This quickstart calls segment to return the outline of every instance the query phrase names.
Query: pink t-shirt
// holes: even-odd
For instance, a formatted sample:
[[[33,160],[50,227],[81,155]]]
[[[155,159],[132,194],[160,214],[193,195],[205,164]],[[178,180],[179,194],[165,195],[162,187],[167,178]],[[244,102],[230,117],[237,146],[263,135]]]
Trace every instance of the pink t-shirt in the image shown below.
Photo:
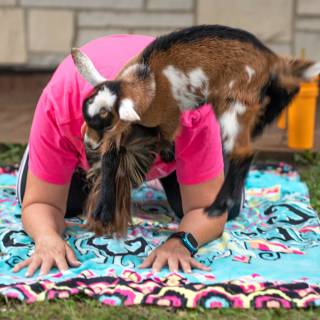
[[[82,78],[69,55],[59,66],[43,91],[36,108],[29,138],[29,168],[34,175],[47,182],[55,184],[64,184],[70,182],[74,170],[79,166],[86,170],[90,167],[86,159],[81,127],[84,121],[82,113],[82,106],[83,102],[93,89],[91,85]],[[219,126],[211,107],[207,104],[195,110],[183,112],[180,118],[181,130],[175,141],[175,161],[168,163],[163,162],[157,157],[147,176],[148,180],[163,177],[176,170],[178,182],[182,184],[195,184],[207,181],[217,176],[223,169],[222,149]],[[97,39],[83,46],[81,50],[87,54],[94,63],[99,72],[108,79],[113,79],[124,65],[133,57],[142,51],[154,38],[149,36],[129,35],[115,35]]]

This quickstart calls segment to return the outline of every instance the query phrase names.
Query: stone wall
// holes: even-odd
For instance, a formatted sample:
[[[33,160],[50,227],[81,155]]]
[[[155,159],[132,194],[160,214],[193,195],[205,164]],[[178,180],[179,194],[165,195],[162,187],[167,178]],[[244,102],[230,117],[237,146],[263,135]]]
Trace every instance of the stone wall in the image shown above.
[[[0,67],[44,68],[49,69],[55,67],[60,60],[69,52],[72,46],[80,46],[86,42],[99,36],[116,33],[134,33],[158,35],[175,29],[194,24],[211,23],[217,23],[244,28],[254,33],[278,53],[299,56],[304,52],[305,56],[320,60],[320,0],[0,0]]]

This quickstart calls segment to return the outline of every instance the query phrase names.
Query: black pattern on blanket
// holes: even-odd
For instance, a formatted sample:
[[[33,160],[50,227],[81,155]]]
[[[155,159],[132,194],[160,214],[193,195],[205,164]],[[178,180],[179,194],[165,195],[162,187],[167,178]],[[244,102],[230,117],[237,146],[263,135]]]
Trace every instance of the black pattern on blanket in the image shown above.
[[[145,184],[133,193],[134,203],[135,224],[129,231],[127,238],[121,240],[105,237],[95,237],[92,233],[84,231],[78,226],[69,227],[66,231],[65,238],[74,249],[78,258],[82,263],[80,267],[70,269],[62,275],[54,268],[49,275],[40,277],[36,274],[33,278],[27,279],[24,275],[25,270],[15,274],[10,270],[16,263],[30,256],[34,249],[34,244],[22,229],[20,217],[20,210],[15,198],[15,170],[11,168],[0,168],[0,293],[9,298],[16,298],[30,303],[47,299],[64,298],[81,293],[85,294],[109,305],[129,305],[138,304],[194,308],[200,306],[207,308],[233,307],[238,308],[308,307],[320,305],[320,254],[320,228],[317,214],[310,206],[307,188],[301,181],[296,171],[286,164],[253,166],[246,182],[246,200],[244,209],[236,220],[228,222],[223,235],[220,239],[210,242],[199,250],[196,259],[213,268],[209,273],[194,269],[192,274],[170,273],[167,268],[156,274],[152,274],[150,269],[141,270],[138,267],[146,256],[166,239],[170,233],[176,229],[178,224],[167,206],[163,192],[152,186]],[[83,223],[81,218],[70,220],[74,223]]]

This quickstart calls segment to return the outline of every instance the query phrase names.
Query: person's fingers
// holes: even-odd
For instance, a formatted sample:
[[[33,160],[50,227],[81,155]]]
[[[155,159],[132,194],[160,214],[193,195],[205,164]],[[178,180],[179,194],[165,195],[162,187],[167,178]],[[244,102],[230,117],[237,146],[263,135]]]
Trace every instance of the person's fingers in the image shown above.
[[[167,257],[166,257],[162,255],[157,255],[152,265],[152,269],[153,273],[156,273],[160,271],[166,263],[167,261]]]
[[[142,269],[143,268],[147,268],[151,266],[154,260],[155,256],[155,252],[152,252],[143,262],[143,263],[138,267]]]
[[[72,266],[80,266],[81,262],[77,260],[76,256],[75,256],[74,252],[69,245],[66,245],[66,256],[68,263]]]
[[[63,255],[60,255],[55,258],[55,263],[60,272],[62,273],[68,270],[68,265],[66,259],[67,258]]]
[[[188,260],[182,258],[182,259],[179,260],[179,262],[183,271],[183,272],[187,273],[191,273],[191,269],[190,262],[189,258]]]
[[[33,259],[32,260],[30,264],[25,275],[28,277],[32,276],[37,269],[38,269],[42,262],[42,259],[40,257],[36,256],[35,256],[31,258]]]
[[[12,270],[13,272],[17,272],[19,271],[30,264],[32,260],[33,259],[29,258],[15,265],[13,269]]]
[[[53,260],[50,256],[50,258],[46,258],[42,261],[42,265],[41,266],[39,275],[44,275],[48,274],[53,264]]]
[[[179,262],[177,258],[175,257],[169,257],[168,261],[168,265],[170,272],[177,272],[179,267]]]
[[[200,269],[200,270],[209,271],[212,269],[208,267],[203,264],[199,263],[199,262],[192,258],[191,257],[190,263],[192,267]]]

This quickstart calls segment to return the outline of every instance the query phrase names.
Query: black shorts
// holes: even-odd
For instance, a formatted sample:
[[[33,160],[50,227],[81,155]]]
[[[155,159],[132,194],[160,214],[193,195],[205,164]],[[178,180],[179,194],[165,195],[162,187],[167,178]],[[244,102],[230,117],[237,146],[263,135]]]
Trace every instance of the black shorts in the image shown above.
[[[81,214],[89,191],[87,187],[84,171],[80,170],[76,170],[72,177],[68,196],[66,212],[66,217],[72,217]],[[180,190],[175,171],[166,177],[159,179],[163,187],[171,208],[175,213],[177,217],[182,218],[183,214],[182,204]],[[27,146],[20,164],[16,188],[17,192],[17,199],[19,204],[21,205],[24,196],[26,184],[26,180],[28,168],[29,148]],[[241,193],[236,201],[234,206],[228,211],[228,221],[238,216],[243,205],[244,199],[244,189]],[[224,158],[224,166],[226,171],[228,167],[228,162],[225,156]]]

